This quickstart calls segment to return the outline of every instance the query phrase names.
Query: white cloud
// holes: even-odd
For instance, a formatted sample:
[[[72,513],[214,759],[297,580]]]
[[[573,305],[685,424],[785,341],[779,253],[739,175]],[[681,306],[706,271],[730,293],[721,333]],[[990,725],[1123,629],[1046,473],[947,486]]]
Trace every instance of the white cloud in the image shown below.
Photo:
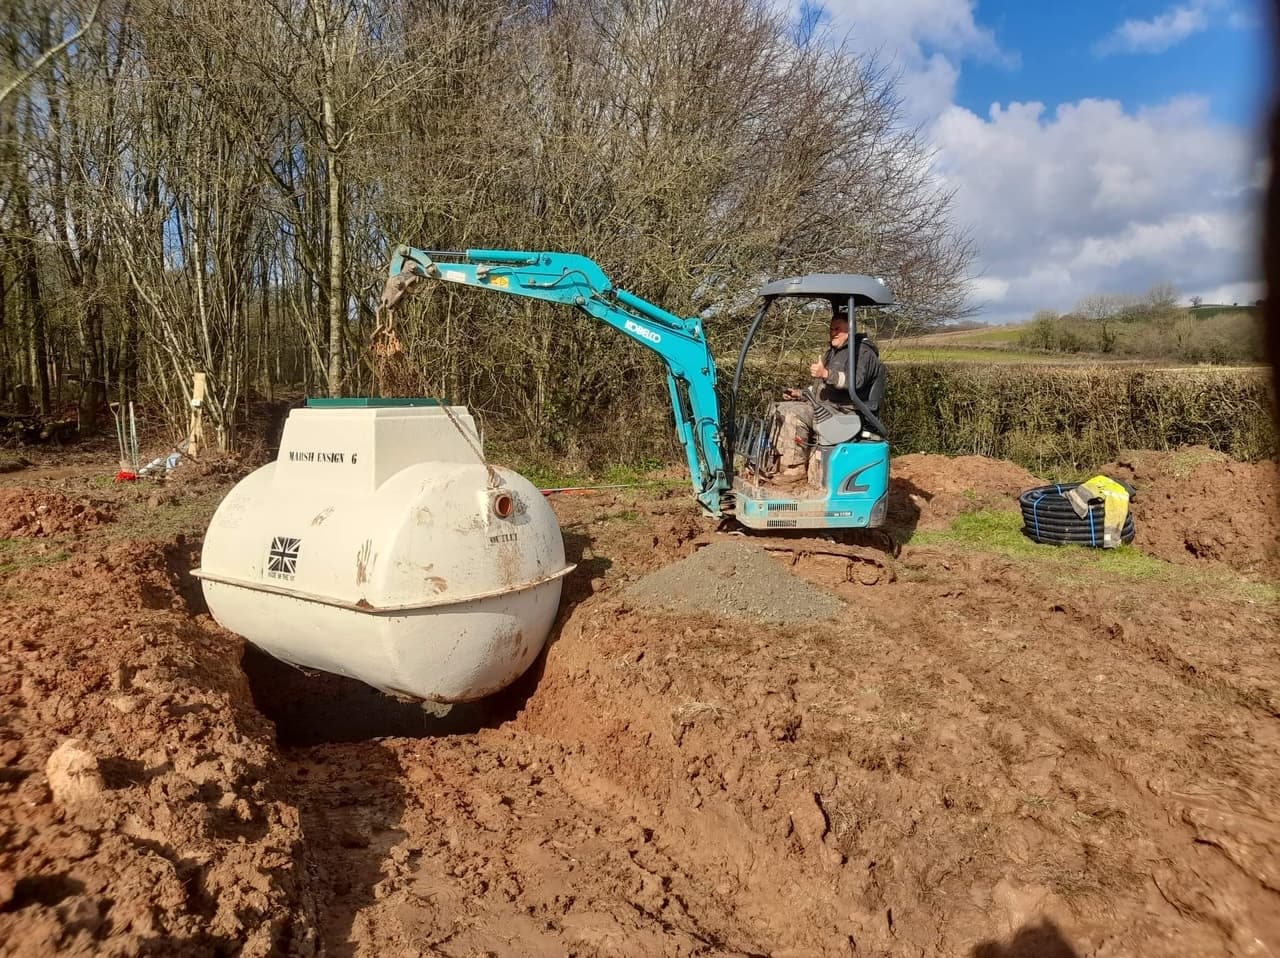
[[[1134,262],[1161,263],[1191,246],[1209,254],[1231,253],[1238,254],[1244,252],[1245,246],[1237,217],[1226,213],[1190,213],[1166,216],[1155,222],[1135,222],[1110,235],[1084,237],[1070,265],[1075,270],[1109,269]]]
[[[970,295],[975,304],[988,304],[999,303],[1007,297],[1010,287],[1010,281],[998,278],[985,276],[980,276],[970,280]]]
[[[986,118],[954,105],[932,127],[939,174],[955,191],[957,221],[972,229],[986,291],[1004,284],[1004,294],[985,305],[984,317],[996,322],[1028,316],[1038,308],[1067,309],[1083,296],[1097,292],[1140,292],[1157,282],[1171,281],[1183,291],[1251,280],[1254,275],[1252,209],[1256,204],[1254,152],[1246,134],[1214,123],[1203,99],[1179,98],[1153,108],[1128,113],[1116,101],[1086,100],[1061,106],[1050,115],[1040,103],[995,105]]]
[[[831,0],[823,5],[838,27],[851,31],[851,38],[860,49],[869,50],[883,47],[899,53],[919,54],[922,47],[927,46],[957,54],[999,59],[1002,55],[992,31],[978,25],[975,19],[972,0]]]
[[[1131,111],[1112,100],[1084,99],[1048,110],[1040,102],[996,104],[984,116],[954,104],[963,62],[974,59],[1014,66],[1018,61],[975,16],[975,0],[833,0],[824,5],[832,32],[860,51],[879,53],[897,65],[904,104],[936,151],[936,175],[954,191],[955,222],[972,233],[978,255],[970,291],[980,318],[992,322],[1018,321],[1041,308],[1068,309],[1090,293],[1142,292],[1158,282],[1173,282],[1185,295],[1233,292],[1228,302],[1257,299],[1256,227],[1253,218],[1267,169],[1246,131],[1214,122],[1204,98],[1178,96],[1161,104]],[[1185,0],[1150,21],[1127,21],[1116,32],[1147,48],[1203,28],[1184,9],[1213,18],[1238,12],[1238,0]]]
[[[898,84],[898,92],[905,110],[914,122],[929,122],[949,108],[954,101],[960,70],[948,58],[940,54],[934,54],[925,60],[912,61],[910,66],[902,66]]]
[[[1249,30],[1259,28],[1262,24],[1255,11],[1243,9],[1235,9],[1228,14],[1226,22],[1229,28],[1239,30]]]
[[[1173,7],[1149,20],[1130,19],[1123,22],[1094,49],[1100,55],[1116,53],[1160,53],[1209,27],[1208,8],[1214,4],[1205,0],[1194,1],[1189,4]]]
[[[913,122],[929,122],[953,101],[961,60],[972,59],[996,63],[1011,69],[1019,65],[1018,55],[1001,49],[992,31],[979,25],[974,16],[974,0],[830,0],[822,5],[834,36],[847,40],[852,49],[881,57],[901,75],[899,88],[907,114]]]
[[[1121,53],[1161,53],[1214,25],[1217,13],[1222,12],[1221,22],[1227,27],[1236,30],[1249,30],[1259,27],[1259,21],[1255,11],[1231,5],[1231,0],[1189,0],[1146,20],[1136,19],[1125,20],[1095,46],[1094,51],[1099,56]]]

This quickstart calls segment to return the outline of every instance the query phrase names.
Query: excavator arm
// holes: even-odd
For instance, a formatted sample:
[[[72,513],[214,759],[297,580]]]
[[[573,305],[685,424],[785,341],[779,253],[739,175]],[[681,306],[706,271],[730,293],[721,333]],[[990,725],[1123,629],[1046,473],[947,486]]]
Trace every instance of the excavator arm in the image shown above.
[[[589,258],[573,254],[501,250],[431,251],[402,246],[396,249],[380,305],[391,314],[402,298],[422,282],[439,281],[571,306],[607,324],[658,355],[665,365],[677,433],[684,447],[696,498],[709,515],[721,517],[723,500],[731,481],[723,450],[723,436],[716,390],[716,369],[699,319],[683,319],[622,289],[614,287],[600,266]]]

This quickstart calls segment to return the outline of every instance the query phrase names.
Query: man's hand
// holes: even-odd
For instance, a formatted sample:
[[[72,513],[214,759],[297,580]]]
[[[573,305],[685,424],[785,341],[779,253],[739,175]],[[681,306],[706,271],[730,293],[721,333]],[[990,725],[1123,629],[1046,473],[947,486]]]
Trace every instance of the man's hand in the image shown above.
[[[825,380],[828,375],[828,371],[821,360],[810,365],[810,373],[813,378]]]
[[[787,400],[798,400],[803,398],[801,391],[793,388],[786,388],[783,392],[783,398]]]

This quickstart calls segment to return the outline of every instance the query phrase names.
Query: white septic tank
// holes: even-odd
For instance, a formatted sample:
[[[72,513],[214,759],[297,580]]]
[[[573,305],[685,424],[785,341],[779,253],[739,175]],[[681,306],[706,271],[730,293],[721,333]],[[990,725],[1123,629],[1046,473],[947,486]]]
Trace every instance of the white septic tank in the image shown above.
[[[426,400],[313,400],[288,415],[277,460],[255,471],[235,486],[216,510],[204,541],[199,576],[211,614],[221,624],[277,658],[300,666],[349,676],[390,693],[443,702],[473,701],[507,686],[531,665],[546,641],[557,612],[563,578],[569,571],[557,518],[539,491],[519,474],[486,464],[474,422],[467,409]]]

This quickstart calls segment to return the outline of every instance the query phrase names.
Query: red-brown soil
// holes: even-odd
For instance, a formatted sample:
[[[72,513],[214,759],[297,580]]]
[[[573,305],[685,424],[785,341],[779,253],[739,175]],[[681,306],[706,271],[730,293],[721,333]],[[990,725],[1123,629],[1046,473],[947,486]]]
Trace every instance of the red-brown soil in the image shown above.
[[[74,501],[55,491],[20,488],[0,488],[0,538],[34,538],[81,532],[112,520],[110,511],[84,500]]]
[[[835,585],[804,563],[795,568],[848,603],[837,620],[789,627],[654,610],[629,597],[628,586],[691,550],[704,526],[678,492],[665,497],[602,494],[556,498],[569,552],[580,568],[568,581],[561,624],[544,660],[507,693],[438,718],[334,677],[310,677],[251,653],[207,618],[189,577],[195,544],[82,537],[69,560],[20,570],[5,581],[0,631],[0,954],[536,955],[961,955],[975,958],[1280,954],[1280,605],[1210,557],[1216,588],[1181,590],[1142,578],[1075,576],[989,553],[904,545],[893,583]],[[901,530],[984,505],[1001,505],[1035,479],[1004,463],[912,457],[894,464],[914,513],[894,516]]]
[[[911,454],[895,458],[891,465],[890,518],[900,526],[914,519],[913,528],[929,531],[947,528],[954,519],[963,513],[986,508],[1015,508],[1019,492],[1045,483],[1020,466],[1010,462],[977,456],[952,457],[930,454]]]
[[[1274,517],[1280,514],[1280,469],[1276,462],[1240,463],[1205,448],[1196,447],[1171,453],[1139,452],[1129,454],[1105,469],[1109,475],[1128,481],[1138,489],[1133,506],[1142,549],[1170,562],[1193,565],[1219,562],[1241,572],[1280,578],[1280,542]]]
[[[161,955],[270,954],[275,944],[307,941],[309,922],[295,919],[305,892],[299,881],[302,835],[295,806],[282,799],[270,770],[278,761],[271,726],[253,707],[245,676],[238,666],[238,644],[187,603],[196,597],[186,573],[197,547],[183,542],[124,542],[86,551],[62,564],[27,570],[5,582],[5,603],[0,613],[0,698],[5,704],[0,740],[0,954]]]

